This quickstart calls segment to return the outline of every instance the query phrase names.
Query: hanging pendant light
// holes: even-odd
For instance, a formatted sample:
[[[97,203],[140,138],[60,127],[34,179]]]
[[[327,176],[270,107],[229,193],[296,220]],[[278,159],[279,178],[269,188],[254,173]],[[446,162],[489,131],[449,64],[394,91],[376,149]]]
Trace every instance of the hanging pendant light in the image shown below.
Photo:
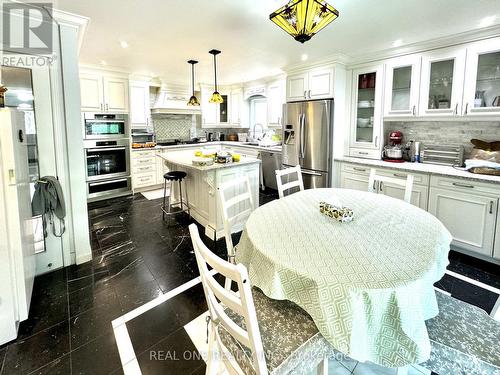
[[[317,33],[339,16],[339,12],[325,1],[313,0],[290,0],[287,4],[277,10],[270,15],[270,20],[276,24],[290,35],[296,40],[303,43],[309,40]]]
[[[214,56],[214,78],[215,76],[214,85],[214,91],[209,101],[211,103],[223,103],[224,101],[222,97],[218,91],[217,84],[217,73],[216,56],[221,53],[221,51],[213,49],[208,52]]]
[[[200,106],[200,104],[196,96],[195,95],[195,80],[194,65],[198,63],[198,61],[193,60],[189,60],[188,63],[191,64],[192,68],[192,95],[189,100],[187,104],[189,106]]]

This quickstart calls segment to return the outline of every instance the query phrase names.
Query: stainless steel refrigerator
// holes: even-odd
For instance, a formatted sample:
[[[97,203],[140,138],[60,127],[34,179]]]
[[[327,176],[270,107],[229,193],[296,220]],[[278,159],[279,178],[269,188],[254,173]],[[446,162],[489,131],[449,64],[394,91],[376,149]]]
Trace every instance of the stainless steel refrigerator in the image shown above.
[[[332,167],[332,152],[333,116],[334,100],[316,100],[284,104],[283,110],[283,135],[282,164],[283,168],[300,165],[305,189],[331,187]]]

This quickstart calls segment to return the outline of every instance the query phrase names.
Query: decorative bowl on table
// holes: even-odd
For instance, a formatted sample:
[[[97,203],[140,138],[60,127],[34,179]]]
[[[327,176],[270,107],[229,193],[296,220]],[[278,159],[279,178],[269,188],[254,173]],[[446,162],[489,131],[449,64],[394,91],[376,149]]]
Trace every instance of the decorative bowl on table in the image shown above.
[[[196,157],[192,159],[192,165],[197,166],[203,167],[204,166],[210,166],[214,164],[214,159],[210,158],[202,157]]]

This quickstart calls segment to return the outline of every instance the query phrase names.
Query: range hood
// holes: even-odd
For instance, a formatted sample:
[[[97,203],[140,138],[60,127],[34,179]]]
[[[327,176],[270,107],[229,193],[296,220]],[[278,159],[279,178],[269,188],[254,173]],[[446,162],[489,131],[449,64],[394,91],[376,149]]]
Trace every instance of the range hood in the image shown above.
[[[172,90],[163,85],[162,85],[158,91],[154,104],[151,110],[152,114],[179,114],[196,115],[201,114],[201,110],[200,106],[188,106],[187,104],[191,95],[188,91]]]

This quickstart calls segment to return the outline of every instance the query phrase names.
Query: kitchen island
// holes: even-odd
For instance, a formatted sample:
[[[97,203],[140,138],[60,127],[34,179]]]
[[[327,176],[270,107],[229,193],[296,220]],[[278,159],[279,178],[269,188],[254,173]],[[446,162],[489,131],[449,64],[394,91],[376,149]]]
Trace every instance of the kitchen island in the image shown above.
[[[188,174],[184,181],[192,217],[198,222],[205,227],[205,234],[211,239],[224,237],[223,224],[219,199],[217,188],[223,183],[242,176],[248,176],[255,207],[259,204],[259,180],[260,160],[255,158],[241,157],[240,161],[223,164],[215,163],[209,166],[199,166],[193,165],[192,161],[195,157],[194,150],[182,150],[158,155],[169,171],[183,171]],[[179,200],[177,183],[173,183],[171,191],[171,197],[173,204]],[[241,231],[244,224],[236,224],[233,228],[234,232]],[[238,207],[242,210],[246,207]]]

